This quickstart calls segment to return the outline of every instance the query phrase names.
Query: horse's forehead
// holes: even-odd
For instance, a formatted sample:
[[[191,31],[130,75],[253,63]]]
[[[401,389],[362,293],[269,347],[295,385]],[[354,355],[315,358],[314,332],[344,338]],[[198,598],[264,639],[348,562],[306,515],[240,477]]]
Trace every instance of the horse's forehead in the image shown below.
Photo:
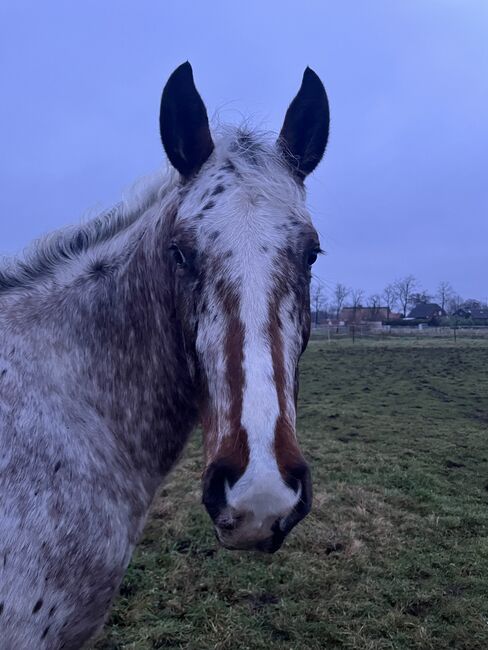
[[[227,161],[226,166],[215,169],[204,175],[189,190],[182,203],[177,222],[180,228],[190,230],[194,236],[194,240],[208,251],[212,249],[218,250],[231,244],[240,245],[241,249],[251,248],[259,245],[263,253],[268,249],[287,247],[290,241],[314,232],[311,220],[302,195],[290,186],[290,181],[281,171],[272,179],[273,191],[268,191],[265,177],[253,183],[252,179],[242,179],[231,162]],[[280,183],[280,173],[284,176]]]

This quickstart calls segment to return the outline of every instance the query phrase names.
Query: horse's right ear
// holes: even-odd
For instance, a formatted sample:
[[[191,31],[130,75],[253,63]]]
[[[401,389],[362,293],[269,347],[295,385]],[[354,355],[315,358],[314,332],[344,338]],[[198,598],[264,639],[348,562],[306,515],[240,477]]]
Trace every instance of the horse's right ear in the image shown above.
[[[178,67],[172,74],[167,82],[162,94],[160,113],[160,130],[162,142],[167,155],[172,164],[185,178],[197,173],[213,151],[214,146],[210,132],[206,108],[194,84],[192,69],[190,63],[186,62]]]
[[[314,71],[307,67],[304,73],[302,83],[298,93],[288,108],[278,142],[284,156],[295,175],[302,180],[316,168],[324,153],[328,139],[329,127],[329,106],[326,91],[320,79]]]

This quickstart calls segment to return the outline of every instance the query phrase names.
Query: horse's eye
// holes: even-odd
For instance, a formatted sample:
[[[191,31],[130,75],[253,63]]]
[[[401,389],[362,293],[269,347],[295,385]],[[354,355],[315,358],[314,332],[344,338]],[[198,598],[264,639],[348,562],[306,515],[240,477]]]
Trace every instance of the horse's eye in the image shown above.
[[[172,244],[169,248],[173,256],[175,262],[178,267],[180,267],[184,266],[186,262],[185,258],[183,254],[176,244]]]
[[[311,266],[316,262],[318,255],[320,251],[318,250],[314,250],[310,252],[308,256],[307,263],[310,267]]]

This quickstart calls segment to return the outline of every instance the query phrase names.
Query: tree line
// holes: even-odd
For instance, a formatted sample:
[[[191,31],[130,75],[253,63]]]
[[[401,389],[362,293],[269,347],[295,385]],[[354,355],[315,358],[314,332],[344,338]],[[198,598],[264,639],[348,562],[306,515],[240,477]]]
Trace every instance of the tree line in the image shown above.
[[[397,311],[405,318],[410,309],[420,303],[435,302],[449,315],[454,314],[460,308],[469,309],[488,306],[487,304],[475,299],[465,299],[459,295],[448,281],[440,281],[435,293],[431,294],[422,288],[418,280],[411,274],[386,285],[383,291],[366,296],[364,289],[348,287],[341,283],[337,283],[334,288],[328,289],[320,279],[314,279],[311,286],[311,308],[318,323],[319,312],[327,318],[334,318],[338,321],[343,308],[348,307],[355,309],[369,308],[373,312],[386,309],[388,320],[393,312]]]

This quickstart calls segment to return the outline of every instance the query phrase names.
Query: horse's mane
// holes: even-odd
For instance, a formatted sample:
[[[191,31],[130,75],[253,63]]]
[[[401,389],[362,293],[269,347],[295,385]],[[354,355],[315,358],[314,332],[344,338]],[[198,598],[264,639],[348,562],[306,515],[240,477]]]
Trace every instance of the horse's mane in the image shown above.
[[[137,182],[119,203],[80,225],[68,226],[48,234],[32,242],[20,256],[3,259],[0,264],[0,293],[19,288],[27,288],[37,280],[49,276],[62,263],[73,259],[94,246],[107,241],[129,228],[159,197],[163,198],[176,184],[175,174],[169,170],[165,173],[161,171],[144,178]]]
[[[108,241],[130,227],[156,200],[161,200],[163,213],[165,204],[174,200],[174,191],[178,184],[178,174],[169,168],[142,179],[133,186],[122,201],[83,224],[65,227],[36,240],[28,246],[21,256],[3,259],[0,263],[0,294],[16,289],[31,287],[37,280],[46,278],[53,274],[60,264],[74,259],[94,246]],[[215,147],[217,159],[222,166],[231,164],[232,168],[253,187],[255,192],[283,199],[283,178],[289,175],[289,189],[294,194],[299,189],[288,173],[277,175],[280,180],[275,181],[277,168],[285,170],[285,163],[275,146],[275,134],[254,131],[246,124],[238,127],[219,126]]]

